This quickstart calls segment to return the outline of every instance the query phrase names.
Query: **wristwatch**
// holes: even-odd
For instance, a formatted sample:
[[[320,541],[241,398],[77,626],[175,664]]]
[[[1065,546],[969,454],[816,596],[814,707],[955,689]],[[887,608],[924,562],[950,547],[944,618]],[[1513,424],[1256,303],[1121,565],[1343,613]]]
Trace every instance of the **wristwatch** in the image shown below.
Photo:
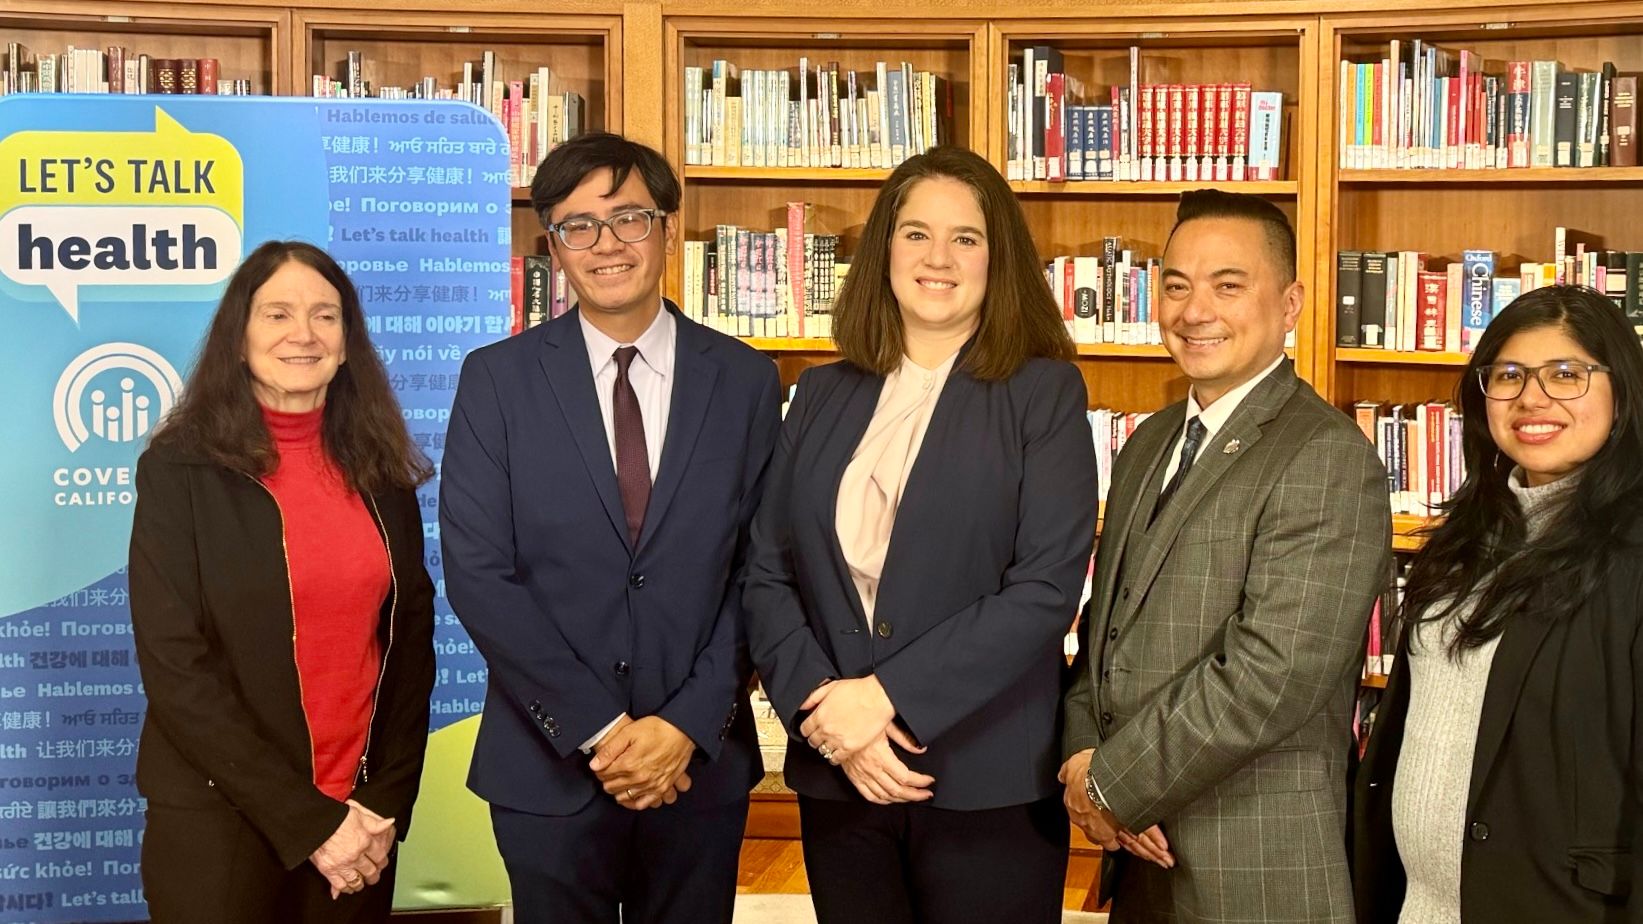
[[[1086,796],[1096,809],[1104,813],[1111,814],[1111,809],[1103,800],[1096,784],[1092,773],[1087,772],[1084,783]]]

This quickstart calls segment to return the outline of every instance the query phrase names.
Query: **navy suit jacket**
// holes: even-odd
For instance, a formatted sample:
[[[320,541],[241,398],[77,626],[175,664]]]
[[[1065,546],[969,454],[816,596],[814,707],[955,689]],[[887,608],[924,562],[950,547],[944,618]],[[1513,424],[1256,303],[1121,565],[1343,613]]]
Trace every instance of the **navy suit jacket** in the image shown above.
[[[661,459],[637,549],[630,546],[609,444],[576,311],[469,355],[462,370],[443,458],[440,515],[448,598],[489,666],[486,704],[468,781],[472,791],[495,805],[545,815],[574,814],[598,794],[597,781],[579,747],[619,714],[661,717],[687,734],[698,747],[687,769],[694,787],[683,799],[720,804],[744,795],[762,773],[746,691],[750,673],[735,582],[745,552],[747,531],[779,426],[780,383],[774,363],[741,343],[692,322],[670,305],[678,329],[669,419]]]
[[[962,371],[962,354],[938,400],[899,505],[879,587],[874,622],[869,627],[837,538],[835,516],[840,479],[873,415],[885,379],[843,362],[806,370],[784,423],[765,497],[755,521],[743,596],[751,650],[766,691],[791,733],[801,723],[800,704],[826,677],[878,676],[904,725],[929,752],[900,755],[910,768],[935,776],[933,806],[956,809],[983,809],[1028,803],[1059,792],[1057,739],[1064,636],[1073,622],[1092,551],[1098,510],[1097,471],[1083,378],[1070,363],[1035,358],[1003,382],[982,382]],[[860,798],[843,773],[794,736],[786,760],[787,785],[807,796],[838,799]]]

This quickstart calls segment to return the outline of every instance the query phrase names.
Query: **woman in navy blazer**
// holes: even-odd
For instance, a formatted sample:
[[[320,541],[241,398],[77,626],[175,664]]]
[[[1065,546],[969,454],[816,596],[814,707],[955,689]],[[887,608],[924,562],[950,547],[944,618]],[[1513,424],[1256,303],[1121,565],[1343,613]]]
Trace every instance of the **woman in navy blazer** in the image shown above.
[[[1063,637],[1074,617],[1094,540],[1099,492],[1085,387],[1019,206],[998,172],[970,151],[945,146],[906,160],[881,188],[835,308],[835,338],[845,361],[810,369],[799,380],[754,523],[743,597],[751,652],[767,693],[793,736],[785,779],[799,794],[805,863],[820,923],[1059,921],[1069,824],[1058,800],[1056,736]]]

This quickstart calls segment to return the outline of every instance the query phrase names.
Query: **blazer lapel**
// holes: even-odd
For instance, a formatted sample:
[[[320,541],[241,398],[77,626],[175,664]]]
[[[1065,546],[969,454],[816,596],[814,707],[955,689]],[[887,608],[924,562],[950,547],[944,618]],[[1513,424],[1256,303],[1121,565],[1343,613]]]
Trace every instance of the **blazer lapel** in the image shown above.
[[[826,501],[820,513],[826,520],[824,527],[836,572],[843,582],[857,625],[866,625],[866,614],[859,595],[856,590],[834,525],[843,473],[861,440],[874,414],[885,381],[883,377],[858,371],[831,432],[824,437],[816,471],[825,477]]]
[[[662,520],[680,487],[706,416],[719,372],[719,364],[706,353],[711,342],[700,327],[683,316],[670,301],[665,308],[673,314],[676,328],[674,370],[667,429],[660,461],[639,543],[643,547]]]
[[[1490,666],[1475,747],[1467,804],[1469,816],[1490,774],[1507,732],[1532,665],[1552,626],[1551,620],[1527,615],[1520,615],[1508,621]]]
[[[942,459],[950,458],[954,439],[960,436],[953,431],[959,423],[953,416],[955,407],[962,408],[980,387],[977,381],[959,368],[969,347],[967,342],[936,399],[926,431],[907,476],[895,515],[895,522],[912,524],[938,522],[940,518],[924,513],[931,506],[951,503],[953,498],[932,493],[928,486],[931,479],[931,469],[942,465]],[[905,543],[919,541],[916,529],[897,530],[892,528],[879,587],[878,600],[891,612],[897,611],[897,604],[893,603],[890,591],[899,591],[903,585],[894,578],[904,571],[896,562],[905,555]],[[867,412],[870,420],[880,394],[875,391],[873,407]]]
[[[546,325],[540,364],[612,526],[624,544],[628,544],[627,528],[609,443],[595,390],[585,343],[580,330],[579,309],[573,309]]]
[[[1286,360],[1254,389],[1221,429],[1209,437],[1210,442],[1201,452],[1189,473],[1153,526],[1151,538],[1132,585],[1142,596],[1156,578],[1181,529],[1214,487],[1231,468],[1262,436],[1262,428],[1276,417],[1295,390],[1297,382],[1290,363]]]
[[[1109,488],[1107,508],[1102,523],[1097,554],[1099,569],[1094,578],[1095,592],[1101,596],[1092,601],[1096,618],[1091,625],[1105,625],[1110,622],[1113,597],[1119,583],[1120,569],[1134,523],[1146,502],[1147,485],[1151,483],[1159,467],[1164,464],[1175,437],[1181,432],[1185,414],[1185,402],[1179,402],[1158,412],[1159,426],[1152,431],[1161,435],[1152,442],[1129,442],[1124,447],[1124,453],[1134,452],[1142,464],[1125,467],[1123,481],[1117,481]]]

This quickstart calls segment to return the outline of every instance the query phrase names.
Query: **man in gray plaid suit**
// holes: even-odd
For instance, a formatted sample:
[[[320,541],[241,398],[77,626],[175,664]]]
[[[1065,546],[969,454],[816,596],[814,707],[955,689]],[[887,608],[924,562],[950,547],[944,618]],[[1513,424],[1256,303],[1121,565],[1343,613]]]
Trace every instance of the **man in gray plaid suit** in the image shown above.
[[[1206,190],[1184,194],[1163,260],[1163,298],[1154,311],[1168,350],[1191,384],[1188,398],[1152,416],[1135,431],[1115,463],[1096,562],[1094,594],[1082,618],[1082,647],[1065,703],[1063,784],[1069,814],[1113,859],[1102,879],[1117,922],[1352,922],[1353,912],[1344,845],[1345,787],[1352,710],[1368,615],[1389,574],[1390,520],[1386,472],[1362,432],[1298,378],[1282,347],[1302,308],[1293,230],[1279,208],[1257,197]]]

